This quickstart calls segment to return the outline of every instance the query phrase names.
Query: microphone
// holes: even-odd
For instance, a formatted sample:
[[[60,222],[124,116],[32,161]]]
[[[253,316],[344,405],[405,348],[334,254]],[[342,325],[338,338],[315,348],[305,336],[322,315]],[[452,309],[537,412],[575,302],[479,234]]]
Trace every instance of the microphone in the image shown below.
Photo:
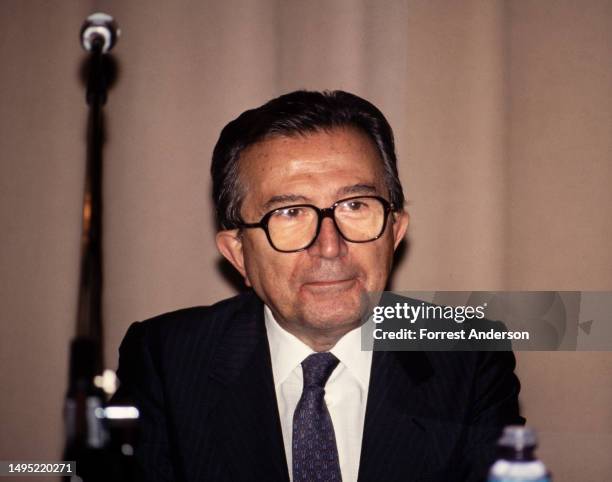
[[[87,51],[91,52],[99,48],[102,54],[109,52],[116,43],[120,34],[120,30],[114,20],[110,15],[103,13],[95,13],[86,18],[80,33],[82,47]]]

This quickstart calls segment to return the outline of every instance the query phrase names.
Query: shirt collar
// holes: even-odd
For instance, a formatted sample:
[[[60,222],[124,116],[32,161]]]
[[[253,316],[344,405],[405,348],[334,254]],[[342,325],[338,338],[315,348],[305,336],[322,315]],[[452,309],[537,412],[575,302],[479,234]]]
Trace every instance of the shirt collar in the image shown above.
[[[265,323],[269,345],[275,386],[277,387],[285,381],[289,375],[306,357],[314,352],[311,348],[279,325],[269,307],[264,305]],[[361,351],[361,328],[356,328],[342,337],[331,350],[330,350],[358,381],[364,390],[368,390],[372,356],[372,351]]]

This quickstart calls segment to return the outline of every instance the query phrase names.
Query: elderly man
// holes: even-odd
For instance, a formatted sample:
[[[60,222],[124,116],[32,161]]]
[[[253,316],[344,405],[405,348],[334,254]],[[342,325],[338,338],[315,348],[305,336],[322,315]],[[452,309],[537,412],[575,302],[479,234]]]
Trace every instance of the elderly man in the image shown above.
[[[136,455],[146,481],[417,481],[479,480],[492,460],[496,438],[504,425],[523,422],[518,413],[518,385],[512,352],[362,352],[359,328],[365,315],[364,294],[385,290],[395,253],[409,224],[397,169],[392,130],[381,112],[367,101],[349,93],[297,91],[245,112],[225,127],[214,150],[211,170],[219,230],[215,238],[220,252],[240,273],[250,291],[208,307],[190,308],[131,325],[120,350],[118,399],[130,398],[142,411],[142,435]]]

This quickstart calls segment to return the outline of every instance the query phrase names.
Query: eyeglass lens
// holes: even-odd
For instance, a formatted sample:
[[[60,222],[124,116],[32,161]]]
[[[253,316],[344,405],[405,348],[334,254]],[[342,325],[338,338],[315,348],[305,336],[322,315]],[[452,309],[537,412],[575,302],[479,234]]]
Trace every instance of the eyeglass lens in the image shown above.
[[[316,210],[308,206],[290,206],[285,208],[281,208],[273,212],[268,221],[268,232],[273,245],[280,250],[289,251],[302,249],[311,244],[317,234],[318,214]],[[364,197],[366,198],[355,198],[344,201],[335,206],[334,213],[336,224],[342,235],[346,240],[356,242],[365,242],[373,240],[380,236],[385,218],[385,206],[377,199]]]

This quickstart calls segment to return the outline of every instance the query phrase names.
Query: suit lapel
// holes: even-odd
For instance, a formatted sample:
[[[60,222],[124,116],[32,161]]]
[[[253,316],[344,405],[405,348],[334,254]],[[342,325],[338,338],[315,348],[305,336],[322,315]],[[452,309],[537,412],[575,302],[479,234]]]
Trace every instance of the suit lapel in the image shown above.
[[[231,480],[256,480],[285,481],[289,480],[273,379],[269,349],[263,316],[263,304],[256,299],[245,310],[241,310],[216,351],[210,377],[217,393],[216,406],[212,411],[212,422],[219,440],[224,446],[228,457]]]
[[[372,369],[366,413],[358,481],[363,482],[378,481],[413,480],[429,466],[428,456],[432,449],[426,420],[420,415],[426,412],[425,401],[422,391],[434,372],[425,354],[421,352],[385,352],[375,351],[373,355]]]

